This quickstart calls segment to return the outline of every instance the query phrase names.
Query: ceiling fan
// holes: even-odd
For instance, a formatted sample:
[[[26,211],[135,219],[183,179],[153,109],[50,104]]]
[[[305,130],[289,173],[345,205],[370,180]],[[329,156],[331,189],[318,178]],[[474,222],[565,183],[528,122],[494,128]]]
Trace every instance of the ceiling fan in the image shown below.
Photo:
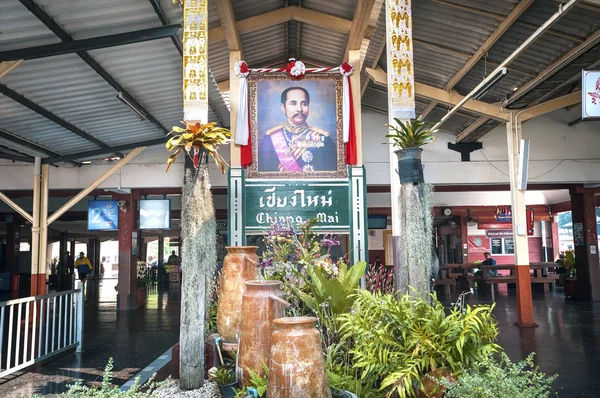
[[[467,216],[464,221],[464,223],[468,226],[476,226],[478,225],[478,221],[477,218],[472,217],[470,213],[470,209],[467,209]]]

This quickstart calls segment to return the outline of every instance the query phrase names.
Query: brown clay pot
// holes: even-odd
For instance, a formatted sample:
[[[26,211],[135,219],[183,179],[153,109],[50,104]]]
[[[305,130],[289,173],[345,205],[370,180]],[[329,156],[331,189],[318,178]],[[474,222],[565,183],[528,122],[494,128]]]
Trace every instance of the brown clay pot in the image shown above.
[[[239,333],[239,344],[237,376],[238,381],[245,387],[249,386],[250,376],[249,369],[263,377],[264,373],[263,363],[268,367],[271,342],[271,336],[274,330],[273,320],[282,317],[284,313],[284,306],[288,303],[281,299],[282,293],[280,289],[281,282],[270,280],[257,280],[246,282],[246,291],[243,296],[242,309],[242,318]]]
[[[272,398],[287,398],[308,397],[331,398],[331,392],[328,383],[321,345],[320,333],[315,327],[316,317],[288,317],[275,319],[274,323],[276,328],[272,335],[269,366],[267,397]]]
[[[256,246],[241,246],[239,247],[227,247],[228,254],[225,257],[220,282],[219,295],[219,299],[217,311],[217,328],[220,335],[228,342],[233,343],[237,342],[237,334],[240,325],[242,305],[242,298],[246,288],[245,282],[251,280],[256,280],[260,278],[259,270],[257,267],[258,261],[258,257],[255,252],[257,248]]]
[[[437,379],[443,378],[449,382],[453,382],[458,379],[453,375],[449,369],[445,368],[441,369],[438,368],[429,372],[422,378],[421,383],[422,385],[418,395],[419,398],[442,398],[447,388],[442,385],[438,384]]]

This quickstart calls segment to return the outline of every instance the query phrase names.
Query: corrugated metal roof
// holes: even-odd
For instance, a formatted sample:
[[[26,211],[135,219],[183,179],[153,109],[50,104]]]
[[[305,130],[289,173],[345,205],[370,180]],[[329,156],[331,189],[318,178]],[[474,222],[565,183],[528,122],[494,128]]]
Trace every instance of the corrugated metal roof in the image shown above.
[[[334,15],[339,17],[351,20],[353,18],[356,6],[356,0],[337,0],[333,1],[311,0],[301,0],[302,7],[321,12],[328,14]]]
[[[249,18],[255,16],[280,8],[284,7],[284,2],[281,0],[236,0],[232,2],[236,19],[241,20]]]
[[[332,66],[338,66],[342,62],[346,45],[348,41],[348,35],[343,33],[335,32],[311,25],[306,24],[302,24],[300,35],[300,58]]]
[[[279,24],[260,30],[241,34],[240,37],[242,44],[243,52],[245,60],[250,67],[260,67],[272,64],[282,63],[286,61],[285,29],[285,24]]]
[[[51,44],[61,42],[53,33],[21,4],[16,1],[0,1],[0,51],[29,47],[39,45]]]

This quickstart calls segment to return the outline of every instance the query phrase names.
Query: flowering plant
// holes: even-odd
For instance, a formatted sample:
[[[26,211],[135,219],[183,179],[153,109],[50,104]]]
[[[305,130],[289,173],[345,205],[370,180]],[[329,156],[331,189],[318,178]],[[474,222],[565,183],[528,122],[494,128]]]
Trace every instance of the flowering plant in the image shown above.
[[[287,73],[289,74],[291,78],[295,80],[299,80],[302,79],[306,71],[306,68],[303,62],[299,61],[294,60],[296,59],[291,59],[286,68]]]
[[[393,268],[384,266],[376,267],[372,266],[366,274],[365,277],[366,286],[369,291],[373,293],[377,292],[381,294],[390,293],[393,291]]]
[[[246,78],[249,74],[250,70],[246,62],[244,61],[239,61],[235,63],[234,67],[234,71],[237,77],[240,78]]]
[[[349,63],[345,62],[341,64],[340,69],[340,73],[344,76],[351,76],[353,73],[354,72],[353,65]]]

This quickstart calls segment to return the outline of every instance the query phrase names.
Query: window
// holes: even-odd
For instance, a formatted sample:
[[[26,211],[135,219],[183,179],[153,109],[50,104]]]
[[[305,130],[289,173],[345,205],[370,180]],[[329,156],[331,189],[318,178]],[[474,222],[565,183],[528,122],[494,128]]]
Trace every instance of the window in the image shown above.
[[[513,238],[490,238],[491,248],[491,255],[505,255],[514,254],[514,242]]]

